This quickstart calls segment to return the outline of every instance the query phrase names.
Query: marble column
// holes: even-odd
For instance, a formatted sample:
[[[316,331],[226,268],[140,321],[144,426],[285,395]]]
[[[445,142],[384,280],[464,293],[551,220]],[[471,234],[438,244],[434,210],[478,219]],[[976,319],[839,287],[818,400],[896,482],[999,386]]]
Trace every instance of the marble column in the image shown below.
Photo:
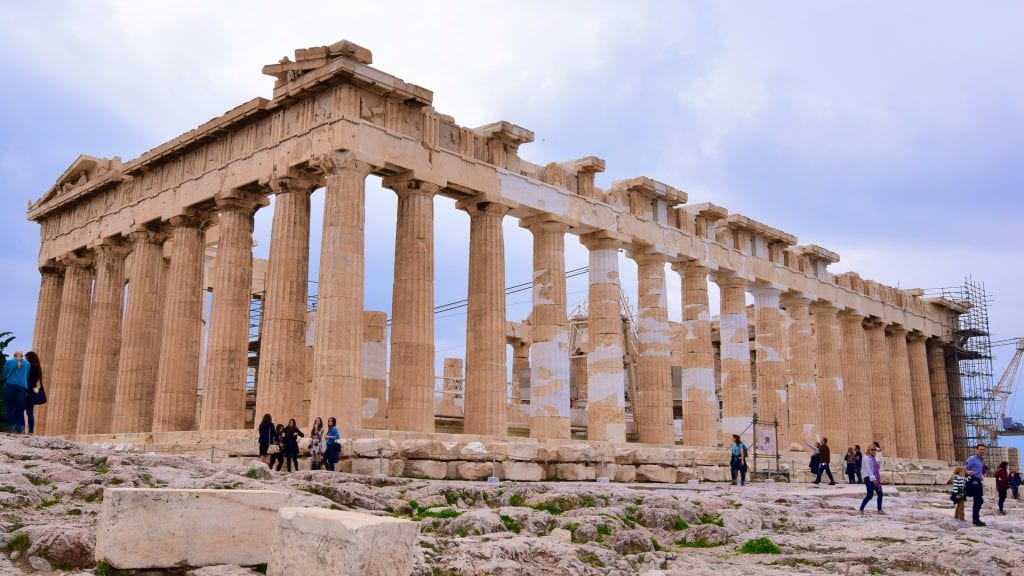
[[[868,357],[868,346],[863,326],[864,316],[851,311],[844,311],[839,314],[842,330],[842,361],[844,384],[844,395],[847,407],[849,440],[850,444],[859,444],[864,450],[875,439],[872,430],[871,413],[875,409],[872,391]]]
[[[511,340],[513,357],[512,364],[510,402],[510,423],[513,415],[522,410],[524,394],[528,404],[530,391],[529,387],[531,366],[530,361],[530,344],[521,340]]]
[[[388,429],[433,433],[434,429],[434,366],[435,356],[434,331],[434,198],[440,186],[400,175],[384,179],[384,185],[394,190],[397,195],[397,214],[392,303],[391,352],[388,399],[388,416],[387,425]]]
[[[335,153],[324,158],[321,166],[326,178],[326,186],[315,334],[313,373],[309,421],[316,417],[335,417],[342,433],[347,434],[360,428],[362,402],[364,279],[365,180],[374,167],[356,159],[349,153]]]
[[[720,289],[721,310],[720,315],[722,430],[723,444],[727,446],[732,442],[732,434],[740,434],[744,443],[751,445],[753,440],[752,434],[753,396],[750,357],[748,320],[746,312],[745,292],[747,281],[742,278],[734,276],[718,276],[715,280]]]
[[[266,203],[266,199],[260,196],[235,190],[217,198],[219,238],[216,256],[210,268],[210,281],[213,291],[210,308],[210,317],[207,340],[202,405],[199,430],[241,430],[245,424],[246,375],[248,366],[248,338],[252,285],[252,235],[255,209]]]
[[[817,353],[811,318],[809,311],[810,299],[798,296],[786,296],[783,303],[791,320],[788,337],[788,348],[786,354],[792,383],[789,393],[789,431],[788,442],[798,444],[802,449],[805,443],[812,443],[816,441],[820,433],[818,426],[820,406],[815,369]],[[788,449],[788,445],[779,444]]]
[[[914,404],[907,346],[907,331],[899,325],[891,325],[886,331],[886,337],[889,348],[890,386],[890,397],[893,406],[896,456],[905,458],[917,458],[917,429],[915,422]]]
[[[276,422],[295,418],[301,422],[306,415],[303,410],[306,375],[298,360],[305,354],[306,324],[308,289],[310,230],[310,196],[317,183],[312,180],[293,178],[281,178],[270,181],[270,186],[275,195],[266,284],[262,316],[262,334],[260,339],[258,385],[256,396],[255,422],[258,426],[264,414],[270,414]]]
[[[682,380],[681,384],[683,443],[692,446],[716,446],[720,436],[718,421],[718,401],[715,389],[714,360],[711,319],[708,297],[708,269],[693,261],[673,264],[673,268],[681,275],[682,329]]]
[[[199,377],[203,306],[204,308],[203,271],[205,253],[204,236],[206,217],[197,213],[191,213],[170,218],[170,268],[168,272],[164,306],[162,312],[165,335],[161,341],[153,424],[153,430],[158,432],[196,430],[197,392]]]
[[[146,432],[152,429],[155,392],[157,376],[160,327],[159,293],[164,235],[154,231],[139,229],[129,234],[131,253],[126,263],[127,293],[125,297],[121,352],[118,365],[111,431],[116,433],[129,432]]]
[[[757,415],[760,429],[771,426],[777,421],[777,446],[783,451],[789,444],[789,401],[785,374],[783,320],[780,309],[781,290],[770,286],[758,285],[751,288],[751,292],[755,300],[755,332],[756,380],[758,395]]]
[[[618,251],[622,242],[606,237],[589,235],[581,237],[581,241],[589,251],[588,341],[587,370],[587,397],[588,439],[624,443],[626,439],[625,410],[625,376],[623,366],[623,333],[620,298],[620,280],[618,266]]]
[[[387,429],[389,407],[387,395],[387,314],[382,311],[365,311],[363,315],[363,348],[362,353],[363,365],[361,427],[369,429]]]
[[[83,363],[79,406],[77,412],[77,435],[111,433],[112,417],[111,409],[115,401],[112,383],[116,382],[121,345],[121,323],[125,284],[124,274],[126,250],[115,240],[107,240],[94,247],[95,269],[89,327]]]
[[[837,309],[829,303],[820,301],[811,304],[817,347],[817,384],[820,405],[819,412],[819,429],[822,436],[828,438],[829,444],[837,454],[844,453],[848,445],[847,415],[841,357],[841,334],[837,319]]]
[[[886,453],[894,455],[896,451],[894,415],[891,397],[890,385],[889,349],[885,334],[885,325],[879,320],[870,317],[864,323],[868,345],[872,399],[871,421],[873,437],[872,441],[878,441]]]
[[[671,340],[666,297],[665,256],[632,251],[630,255],[638,264],[638,354],[636,374],[637,380],[637,397],[634,401],[634,415],[637,422],[638,440],[645,443],[673,445],[675,440],[674,428],[671,371]]]
[[[507,436],[507,391],[506,374],[504,246],[502,220],[510,208],[500,204],[484,201],[471,204],[461,202],[460,207],[470,214],[470,242],[467,317],[464,433],[469,434]]]
[[[949,389],[946,375],[945,356],[942,341],[937,339],[930,339],[927,343],[928,365],[931,390],[933,417],[934,421],[938,458],[948,462],[954,459],[952,424],[949,397]]]
[[[33,335],[33,349],[40,358],[44,377],[44,386],[48,389],[55,362],[55,348],[60,316],[64,277],[63,267],[55,262],[51,261],[40,267],[41,281]],[[36,434],[45,434],[47,426],[47,411],[49,404],[36,406],[34,414],[36,423],[35,430]]]
[[[533,233],[533,282],[531,324],[532,341],[529,347],[530,391],[529,402],[530,437],[541,439],[568,439],[570,435],[570,370],[564,247],[567,224],[547,220],[538,220],[524,224]]]
[[[68,436],[76,433],[83,362],[88,332],[90,305],[90,292],[92,277],[89,260],[73,257],[61,259],[65,267],[60,312],[53,356],[53,374],[48,378],[44,377],[44,384],[47,388],[48,404],[46,434],[54,436]]]
[[[907,347],[914,413],[914,421],[916,425],[917,457],[927,459],[937,459],[937,446],[935,434],[935,423],[933,414],[927,355],[924,335],[919,332],[912,332],[907,339]]]

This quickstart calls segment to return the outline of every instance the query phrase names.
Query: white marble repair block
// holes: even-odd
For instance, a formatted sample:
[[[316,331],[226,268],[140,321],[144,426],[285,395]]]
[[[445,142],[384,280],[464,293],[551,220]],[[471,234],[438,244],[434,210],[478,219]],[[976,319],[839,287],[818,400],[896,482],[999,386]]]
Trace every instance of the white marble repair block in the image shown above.
[[[228,564],[250,566],[268,563],[272,540],[276,532],[278,510],[288,505],[288,495],[282,492],[258,490],[164,489],[106,488],[97,528],[96,559],[119,569],[135,569]]]
[[[317,508],[282,508],[279,513],[279,519],[267,571],[267,576],[289,576],[305,574],[329,574],[333,576],[404,576],[411,573],[419,524],[412,521],[348,511],[340,511]]]

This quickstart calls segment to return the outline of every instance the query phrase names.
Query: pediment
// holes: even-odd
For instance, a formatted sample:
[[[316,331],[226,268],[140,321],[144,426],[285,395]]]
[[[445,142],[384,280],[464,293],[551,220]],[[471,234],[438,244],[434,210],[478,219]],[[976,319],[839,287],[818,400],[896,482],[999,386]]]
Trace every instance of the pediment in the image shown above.
[[[82,154],[62,173],[53,186],[45,193],[41,199],[32,205],[30,209],[38,208],[44,204],[54,201],[63,196],[71,193],[75,190],[103,179],[119,179],[122,167],[122,161],[118,156],[111,159],[105,158],[99,158]]]

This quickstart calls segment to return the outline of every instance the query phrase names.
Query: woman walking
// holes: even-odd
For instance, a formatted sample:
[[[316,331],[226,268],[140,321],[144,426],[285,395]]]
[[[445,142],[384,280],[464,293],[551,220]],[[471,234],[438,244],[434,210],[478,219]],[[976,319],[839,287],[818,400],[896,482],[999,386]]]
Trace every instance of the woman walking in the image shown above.
[[[34,406],[45,404],[47,400],[43,383],[43,379],[41,363],[37,353],[33,351],[30,351],[25,354],[25,359],[29,364],[29,370],[27,378],[27,389],[25,407],[28,433],[33,434],[35,425],[34,412]]]
[[[335,465],[339,458],[340,446],[340,434],[336,425],[336,419],[333,417],[329,417],[327,423],[328,429],[326,435],[325,466],[328,471],[335,471]]]
[[[875,492],[877,492],[877,510],[879,515],[886,515],[882,508],[883,502],[883,493],[881,483],[881,463],[876,457],[878,449],[875,445],[872,445],[864,456],[862,462],[862,475],[867,492],[860,506],[860,514],[863,514],[866,506],[872,499]]]
[[[274,428],[273,432],[270,437],[269,453],[270,457],[268,467],[280,472],[284,457],[284,446],[283,442],[284,436],[284,425],[279,423]]]
[[[309,450],[312,470],[319,470],[321,467],[323,452],[322,448],[323,426],[322,418],[316,417],[314,421],[310,436]]]
[[[855,468],[856,464],[856,456],[853,447],[848,447],[848,450],[844,458],[845,466],[845,470],[848,480],[848,484],[855,484],[856,472]]]
[[[287,467],[287,471],[291,472],[292,465],[294,462],[295,470],[299,471],[298,459],[297,461],[299,451],[298,442],[298,437],[304,437],[303,433],[297,426],[295,419],[290,419],[283,432],[284,456]]]
[[[29,370],[29,363],[25,360],[21,351],[16,351],[10,359],[4,364],[2,372],[3,382],[3,397],[6,408],[6,419],[8,428],[14,433],[23,433],[25,424],[25,404],[28,388],[27,382]]]
[[[269,449],[275,430],[271,415],[267,412],[263,417],[258,429],[259,457],[261,462],[269,466],[270,462]]]
[[[995,473],[996,486],[998,497],[998,502],[999,514],[1005,515],[1004,504],[1007,498],[1007,494],[1010,487],[1010,478],[1008,472],[1008,461],[1002,461],[999,465]]]

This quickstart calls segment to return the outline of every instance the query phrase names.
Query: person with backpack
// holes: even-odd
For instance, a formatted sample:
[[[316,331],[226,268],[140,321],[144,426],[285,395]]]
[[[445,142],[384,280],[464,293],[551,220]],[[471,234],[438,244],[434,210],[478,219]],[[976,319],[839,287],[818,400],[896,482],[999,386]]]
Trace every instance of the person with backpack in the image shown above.
[[[737,485],[737,476],[741,486],[745,484],[745,478],[747,470],[747,466],[746,462],[748,453],[748,449],[737,433],[732,435],[734,443],[730,449],[730,468],[732,480],[732,485]]]

